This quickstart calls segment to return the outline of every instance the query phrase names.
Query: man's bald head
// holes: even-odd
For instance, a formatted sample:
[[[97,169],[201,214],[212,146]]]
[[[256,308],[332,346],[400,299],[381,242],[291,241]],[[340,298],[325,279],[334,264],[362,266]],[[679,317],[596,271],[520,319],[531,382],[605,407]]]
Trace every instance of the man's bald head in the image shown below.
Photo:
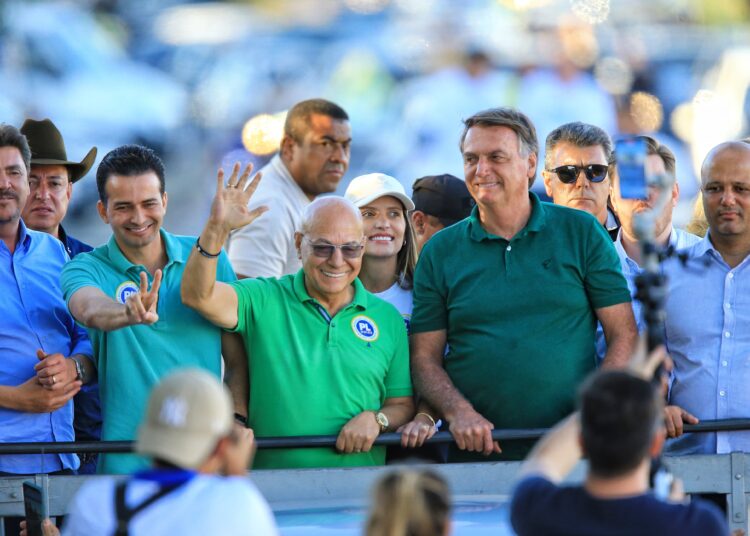
[[[750,157],[750,143],[743,141],[730,141],[719,144],[709,151],[702,164],[701,171],[701,183],[703,184],[711,178],[711,174],[713,169],[717,164],[722,165],[729,163],[735,167]]]
[[[361,269],[364,235],[360,212],[352,203],[341,197],[325,197],[317,199],[305,208],[300,231],[295,234],[295,244],[303,266],[306,289],[309,295],[325,305],[348,303],[353,295],[353,283]]]
[[[316,199],[305,208],[302,215],[301,229],[300,230],[302,234],[308,234],[321,225],[338,224],[349,225],[353,223],[359,227],[362,231],[362,221],[360,211],[354,204],[342,197],[334,196],[329,196]]]
[[[706,218],[709,224],[709,232],[715,247],[723,253],[724,246],[736,249],[736,245],[750,243],[750,144],[734,141],[720,144],[711,150],[706,157],[701,168],[701,187]]]

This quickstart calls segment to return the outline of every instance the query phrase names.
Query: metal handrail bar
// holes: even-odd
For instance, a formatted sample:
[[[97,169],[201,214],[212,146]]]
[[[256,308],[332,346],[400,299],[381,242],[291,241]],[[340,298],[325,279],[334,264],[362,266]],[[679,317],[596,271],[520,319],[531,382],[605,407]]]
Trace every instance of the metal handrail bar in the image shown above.
[[[128,453],[134,450],[135,441],[101,441],[99,442],[32,442],[0,444],[0,455],[21,454],[95,453]],[[317,435],[315,436],[297,436],[257,438],[256,443],[258,449],[299,448],[335,447],[336,435]],[[684,426],[684,431],[693,433],[727,431],[750,430],[750,418],[742,419],[704,420],[697,424]],[[493,430],[492,435],[493,440],[501,441],[529,439],[538,439],[548,430],[534,427],[534,429],[515,429]],[[379,435],[375,442],[377,446],[400,445],[401,435],[397,433],[387,433]],[[450,432],[437,432],[426,444],[440,444],[453,443],[454,439]]]

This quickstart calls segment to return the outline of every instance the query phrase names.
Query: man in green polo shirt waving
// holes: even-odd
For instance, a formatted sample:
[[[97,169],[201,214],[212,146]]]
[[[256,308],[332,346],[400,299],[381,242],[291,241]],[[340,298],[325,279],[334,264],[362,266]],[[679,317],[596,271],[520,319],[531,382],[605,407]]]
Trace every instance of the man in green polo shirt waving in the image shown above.
[[[602,323],[609,347],[604,365],[619,366],[626,362],[636,340],[636,330],[628,291],[612,242],[591,214],[542,202],[528,190],[535,177],[538,147],[534,126],[525,115],[508,107],[482,111],[466,120],[461,142],[466,184],[477,205],[468,218],[436,234],[424,248],[415,273],[412,325],[412,362],[416,390],[447,420],[459,450],[452,449],[451,461],[476,460],[476,453],[500,453],[500,446],[490,438],[492,428],[535,428],[553,425],[573,409],[577,384],[595,367],[595,332],[597,319]],[[504,459],[522,459],[530,445],[504,444]]]
[[[298,273],[276,278],[245,279],[229,284],[216,281],[216,256],[232,230],[250,224],[266,210],[263,206],[250,211],[247,206],[260,178],[258,174],[249,186],[250,166],[240,176],[237,164],[225,187],[223,171],[219,171],[217,189],[207,223],[189,259],[182,282],[182,300],[216,325],[241,334],[248,354],[250,390],[247,421],[257,437],[338,434],[336,449],[322,448],[260,451],[255,460],[255,468],[323,467],[376,465],[385,463],[385,448],[371,446],[381,432],[395,430],[413,416],[407,336],[401,316],[393,306],[367,292],[357,278],[362,260],[364,236],[359,210],[342,197],[318,198],[305,209],[301,227],[295,234],[295,242],[303,267]]]

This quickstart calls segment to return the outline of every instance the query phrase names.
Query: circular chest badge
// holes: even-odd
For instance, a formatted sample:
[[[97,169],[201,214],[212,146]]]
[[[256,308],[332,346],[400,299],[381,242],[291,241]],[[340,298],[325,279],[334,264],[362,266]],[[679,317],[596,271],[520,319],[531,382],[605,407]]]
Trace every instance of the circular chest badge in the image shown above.
[[[353,318],[352,323],[352,330],[357,337],[365,341],[370,342],[374,341],[378,338],[379,334],[377,326],[373,320],[363,315],[360,315]]]
[[[131,281],[127,281],[122,283],[118,286],[116,291],[115,298],[118,303],[125,304],[127,299],[130,295],[135,294],[139,292],[139,286],[135,282]]]

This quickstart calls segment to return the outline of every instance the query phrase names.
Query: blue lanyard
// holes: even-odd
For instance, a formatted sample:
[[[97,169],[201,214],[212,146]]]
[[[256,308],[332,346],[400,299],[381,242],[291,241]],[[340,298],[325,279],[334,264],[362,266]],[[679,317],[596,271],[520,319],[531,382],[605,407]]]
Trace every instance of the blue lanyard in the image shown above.
[[[160,485],[160,487],[169,487],[178,486],[188,482],[199,473],[195,472],[197,471],[180,469],[148,469],[137,473],[133,475],[134,479],[144,480],[154,482]]]

